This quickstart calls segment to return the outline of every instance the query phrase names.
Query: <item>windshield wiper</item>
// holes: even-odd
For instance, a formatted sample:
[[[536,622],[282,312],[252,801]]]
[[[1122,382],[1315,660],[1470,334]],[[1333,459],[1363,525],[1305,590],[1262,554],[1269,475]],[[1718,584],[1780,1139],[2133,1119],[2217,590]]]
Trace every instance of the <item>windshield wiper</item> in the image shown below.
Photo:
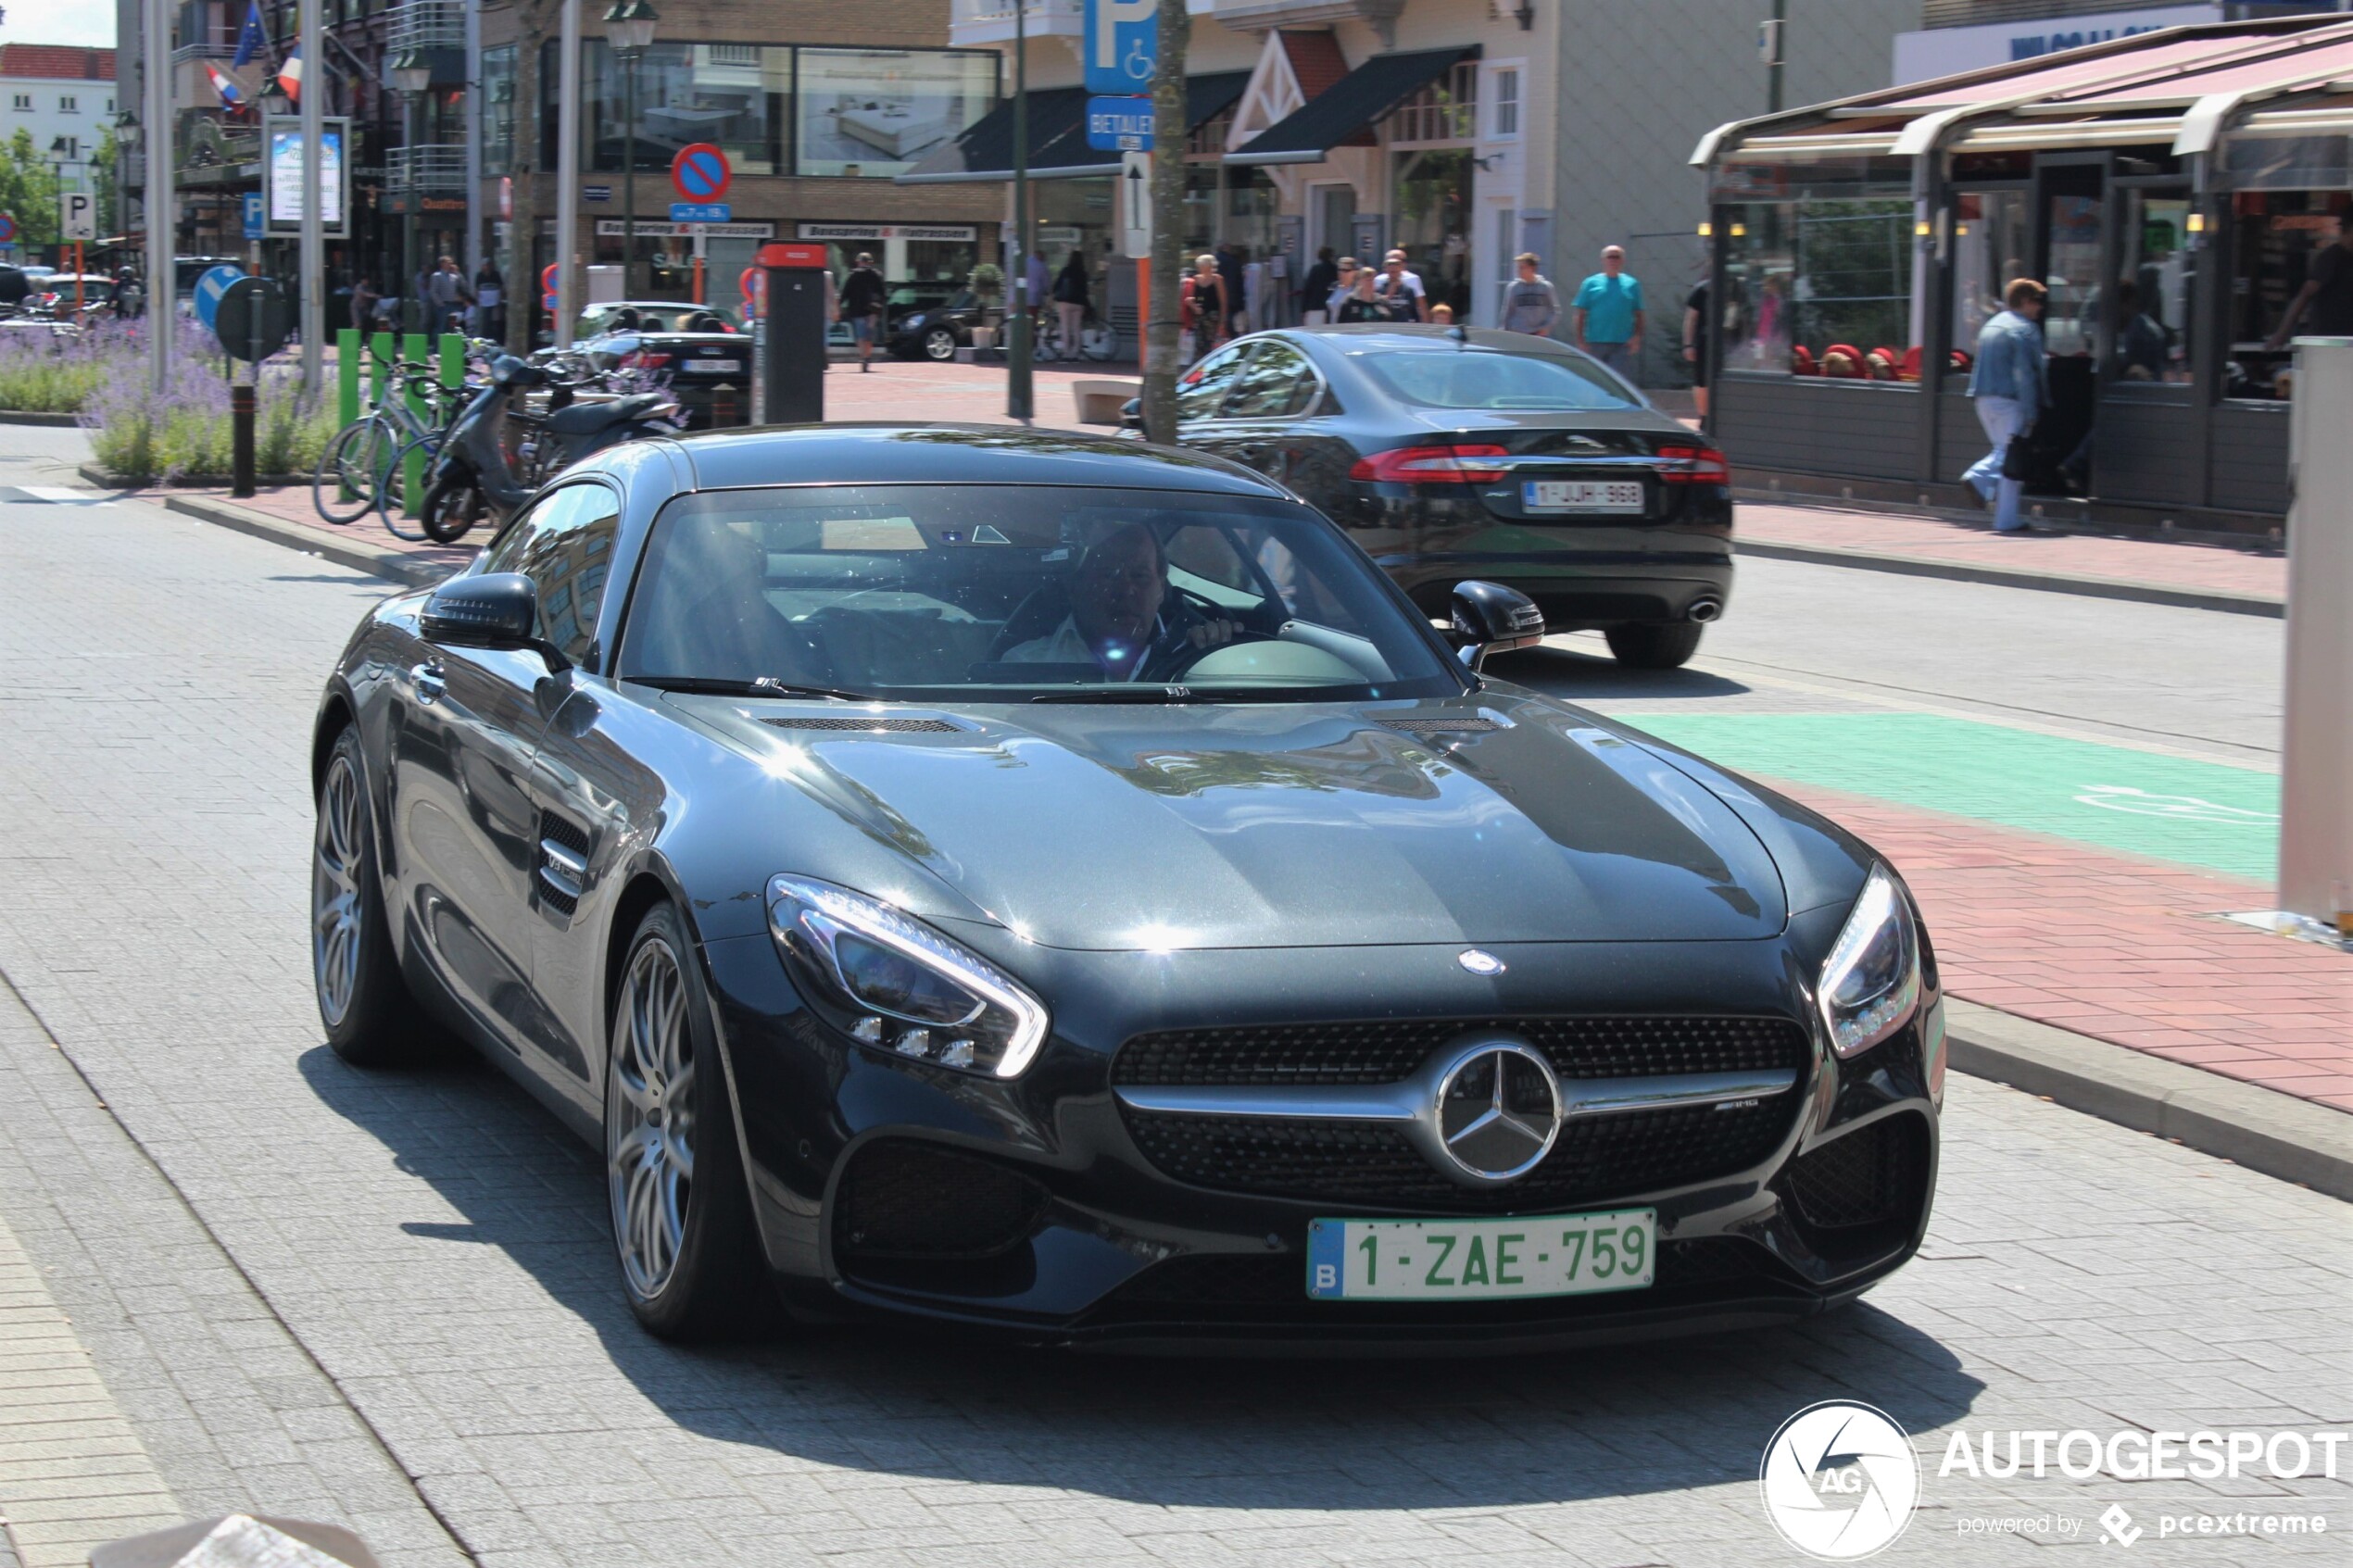
[[[1173,689],[1157,684],[1050,692],[1026,698],[1029,703],[1089,703],[1143,705],[1182,705],[1205,700],[1205,695],[1180,687]]]
[[[861,703],[873,703],[884,700],[870,694],[831,687],[786,683],[769,676],[748,680],[716,677],[654,675],[632,675],[622,679],[666,691],[693,694],[728,695],[750,696],[804,696],[828,698]]]

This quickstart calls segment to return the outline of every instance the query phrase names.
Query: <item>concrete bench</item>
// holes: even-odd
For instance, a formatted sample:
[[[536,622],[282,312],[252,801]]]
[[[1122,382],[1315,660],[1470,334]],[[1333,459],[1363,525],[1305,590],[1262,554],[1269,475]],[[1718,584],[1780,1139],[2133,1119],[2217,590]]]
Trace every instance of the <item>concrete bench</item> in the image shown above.
[[[1141,395],[1140,382],[1103,379],[1076,380],[1072,385],[1079,422],[1117,426],[1120,422],[1120,411],[1125,403]]]

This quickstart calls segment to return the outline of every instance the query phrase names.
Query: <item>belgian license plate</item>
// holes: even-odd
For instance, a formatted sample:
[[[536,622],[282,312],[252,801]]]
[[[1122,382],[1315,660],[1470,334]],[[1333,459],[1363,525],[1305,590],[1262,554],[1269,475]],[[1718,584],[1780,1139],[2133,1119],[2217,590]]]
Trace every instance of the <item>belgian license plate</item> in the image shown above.
[[[1527,481],[1523,483],[1523,505],[1529,512],[1640,513],[1645,509],[1645,488],[1640,481],[1603,482],[1579,481]]]
[[[1643,1288],[1654,1284],[1655,1265],[1655,1210],[1636,1210],[1507,1219],[1411,1220],[1317,1219],[1310,1223],[1307,1293],[1316,1299],[1474,1299],[1566,1296]]]
[[[698,371],[705,373],[739,373],[741,370],[741,360],[733,358],[719,359],[703,359],[691,362]]]

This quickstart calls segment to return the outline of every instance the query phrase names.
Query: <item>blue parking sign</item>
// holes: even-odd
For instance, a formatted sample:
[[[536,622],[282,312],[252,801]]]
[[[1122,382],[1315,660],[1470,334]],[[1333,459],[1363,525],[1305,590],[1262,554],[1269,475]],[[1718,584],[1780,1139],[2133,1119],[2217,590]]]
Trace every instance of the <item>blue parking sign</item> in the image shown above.
[[[1085,57],[1085,85],[1090,94],[1132,95],[1147,93],[1157,64],[1158,0],[1084,0],[1083,50]]]
[[[264,200],[260,193],[244,193],[243,199],[243,237],[249,241],[264,238],[266,230]]]
[[[1099,150],[1151,151],[1153,144],[1153,102],[1147,96],[1094,96],[1088,101],[1086,119],[1088,146]]]

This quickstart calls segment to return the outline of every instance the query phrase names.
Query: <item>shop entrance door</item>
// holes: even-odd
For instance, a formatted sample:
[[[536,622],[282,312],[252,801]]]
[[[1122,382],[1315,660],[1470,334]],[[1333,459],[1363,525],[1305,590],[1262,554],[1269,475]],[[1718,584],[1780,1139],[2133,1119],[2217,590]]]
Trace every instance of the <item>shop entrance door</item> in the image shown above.
[[[2090,161],[2045,162],[2038,176],[2042,224],[2040,277],[2049,290],[2043,323],[2051,406],[2038,424],[2033,442],[2037,470],[2028,488],[2036,494],[2088,493],[2092,483],[2091,455],[2099,368],[2107,352],[2107,165],[2104,154]]]

